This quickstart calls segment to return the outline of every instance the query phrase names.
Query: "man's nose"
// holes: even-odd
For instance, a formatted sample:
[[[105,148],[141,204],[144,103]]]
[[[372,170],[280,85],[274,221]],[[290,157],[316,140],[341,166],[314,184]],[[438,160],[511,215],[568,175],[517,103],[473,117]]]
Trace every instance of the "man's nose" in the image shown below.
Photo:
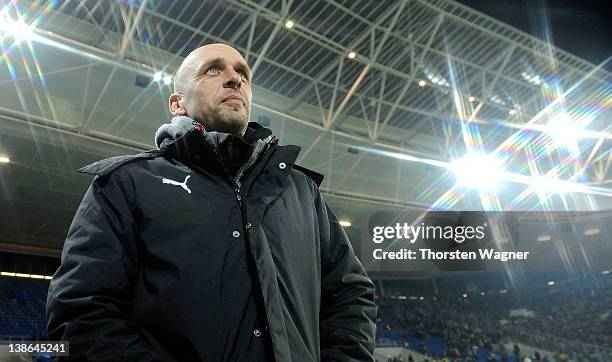
[[[240,88],[242,81],[240,74],[234,70],[233,69],[229,69],[224,83],[224,87],[228,88],[232,88],[236,89]]]

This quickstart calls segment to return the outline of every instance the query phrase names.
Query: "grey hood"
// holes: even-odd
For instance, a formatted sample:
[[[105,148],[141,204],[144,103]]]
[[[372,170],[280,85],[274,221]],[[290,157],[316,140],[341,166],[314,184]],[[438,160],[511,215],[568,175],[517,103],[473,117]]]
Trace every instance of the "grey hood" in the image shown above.
[[[241,166],[234,178],[239,185],[244,172],[254,164],[258,157],[266,151],[270,144],[278,142],[270,129],[266,128],[255,122],[249,122],[245,135],[242,138],[234,136],[228,133],[213,131],[206,131],[200,122],[186,116],[176,116],[172,118],[171,122],[163,125],[158,129],[155,135],[155,144],[159,149],[163,149],[169,144],[180,138],[188,133],[198,133],[202,135],[205,142],[215,149],[221,149],[225,145],[235,149],[236,144],[241,143],[243,148],[250,147],[250,155]]]
[[[165,140],[166,143],[179,138],[183,135],[191,131],[203,132],[203,126],[195,120],[186,116],[176,116],[172,118],[171,122],[160,126],[155,135],[155,144],[160,150]]]

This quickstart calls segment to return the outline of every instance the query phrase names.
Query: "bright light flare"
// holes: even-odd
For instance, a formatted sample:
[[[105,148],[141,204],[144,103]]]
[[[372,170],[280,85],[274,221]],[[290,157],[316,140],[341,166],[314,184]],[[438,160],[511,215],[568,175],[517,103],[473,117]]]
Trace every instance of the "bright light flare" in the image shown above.
[[[22,19],[16,20],[12,19],[9,15],[4,12],[0,12],[0,33],[8,35],[12,37],[16,43],[32,40],[35,36],[34,30],[34,26],[26,24]]]
[[[475,187],[485,189],[490,189],[495,188],[498,184],[502,175],[503,171],[500,160],[489,155],[477,153],[469,153],[450,164],[450,170],[454,173],[458,183],[460,186]]]
[[[0,163],[8,163],[10,162],[10,158],[5,156],[0,156]]]
[[[155,82],[159,82],[161,81],[163,77],[163,73],[161,72],[156,72],[154,75],[153,79]]]
[[[454,172],[457,179],[461,181],[451,188],[439,201],[443,203],[455,196],[457,187],[463,184],[491,184],[507,182],[530,186],[533,191],[540,191],[546,194],[553,192],[560,193],[567,193],[572,192],[612,197],[612,193],[607,189],[571,181],[559,180],[550,172],[545,176],[531,176],[507,171],[502,168],[502,160],[488,155],[483,155],[476,153],[469,153],[462,158],[451,163],[444,161],[410,155],[406,154],[350,145],[361,152],[365,152],[391,158],[428,165]]]
[[[423,87],[428,83],[424,80],[420,80],[418,83],[418,85],[421,87]]]
[[[164,84],[168,86],[171,85],[172,81],[172,77],[171,75],[167,75],[163,77],[163,80]]]
[[[556,175],[543,175],[541,176],[533,176],[527,180],[527,184],[531,187],[532,190],[539,193],[552,194],[564,194],[574,192],[581,192],[585,189],[584,185],[558,179]]]
[[[356,52],[352,51],[350,52],[349,52],[347,56],[348,56],[349,59],[354,59],[356,56]]]
[[[295,24],[294,23],[292,20],[287,20],[285,24],[285,26],[288,30],[289,29],[293,28]]]
[[[577,143],[580,138],[584,130],[584,124],[573,119],[568,115],[564,113],[550,119],[546,128],[546,131],[557,145],[567,147],[571,149],[577,149]]]

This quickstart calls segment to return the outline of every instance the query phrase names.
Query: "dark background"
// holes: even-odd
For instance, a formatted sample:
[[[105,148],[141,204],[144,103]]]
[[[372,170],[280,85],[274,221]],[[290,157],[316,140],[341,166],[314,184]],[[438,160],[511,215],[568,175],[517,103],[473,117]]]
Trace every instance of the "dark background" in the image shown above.
[[[551,40],[554,45],[573,54],[598,65],[612,55],[612,25],[612,1],[606,0],[552,0],[548,1],[538,0],[457,0],[457,1],[530,34],[544,40]],[[612,71],[612,62],[608,61],[605,67],[608,71]]]

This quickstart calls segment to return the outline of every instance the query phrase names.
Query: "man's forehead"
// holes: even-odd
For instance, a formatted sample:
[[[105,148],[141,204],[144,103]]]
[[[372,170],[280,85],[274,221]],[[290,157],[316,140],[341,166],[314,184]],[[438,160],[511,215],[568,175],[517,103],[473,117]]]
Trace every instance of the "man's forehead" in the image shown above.
[[[213,59],[226,61],[229,63],[241,63],[247,66],[247,63],[239,52],[232,47],[221,44],[211,44],[199,48],[190,53],[186,60],[196,66],[196,70],[201,65]]]

